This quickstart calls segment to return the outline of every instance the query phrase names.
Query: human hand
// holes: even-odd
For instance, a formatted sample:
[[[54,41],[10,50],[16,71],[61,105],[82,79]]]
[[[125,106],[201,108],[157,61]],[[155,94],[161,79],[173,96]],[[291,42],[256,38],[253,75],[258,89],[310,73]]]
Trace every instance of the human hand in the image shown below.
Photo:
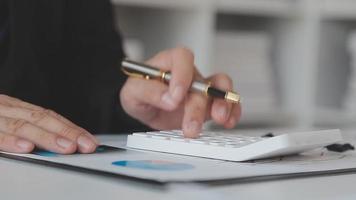
[[[215,99],[209,98],[201,94],[189,91],[192,81],[197,79],[211,82],[213,86],[225,90],[232,90],[232,81],[227,75],[221,74],[217,74],[205,79],[200,74],[195,67],[193,54],[190,50],[183,48],[176,48],[160,52],[145,63],[165,71],[170,71],[172,75],[169,85],[165,85],[158,81],[129,77],[122,89],[120,93],[120,97],[121,103],[125,111],[133,117],[139,120],[152,128],[161,130],[164,129],[183,129],[184,136],[195,138],[201,132],[202,126],[205,121],[211,119],[227,128],[233,128],[241,116],[241,109],[240,104],[233,104],[221,99]]]
[[[76,152],[77,150],[82,153],[92,153],[96,148],[99,142],[90,133],[74,124],[58,114],[54,112],[35,105],[33,105],[15,98],[0,94],[0,150],[15,153],[29,153],[36,147],[62,154],[70,154]]]

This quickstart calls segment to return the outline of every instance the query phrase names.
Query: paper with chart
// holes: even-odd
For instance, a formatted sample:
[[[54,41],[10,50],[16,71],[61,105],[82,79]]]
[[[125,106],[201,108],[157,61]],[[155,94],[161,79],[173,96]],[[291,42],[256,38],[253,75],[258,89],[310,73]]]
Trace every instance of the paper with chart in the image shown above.
[[[344,153],[338,153],[330,152],[324,149],[320,149],[309,152],[302,155],[282,157],[264,160],[248,162],[230,162],[169,154],[112,148],[104,146],[99,148],[97,153],[89,154],[60,155],[44,151],[38,151],[33,154],[14,154],[1,152],[0,156],[14,156],[18,158],[26,158],[73,166],[80,168],[89,169],[148,180],[162,182],[185,181],[211,181],[231,179],[240,179],[247,180],[250,178],[267,177],[272,176],[276,177],[287,176],[313,175],[313,173],[328,173],[356,171],[356,155],[353,151]],[[107,144],[114,145],[108,141]],[[122,142],[120,145],[115,146],[122,146]]]

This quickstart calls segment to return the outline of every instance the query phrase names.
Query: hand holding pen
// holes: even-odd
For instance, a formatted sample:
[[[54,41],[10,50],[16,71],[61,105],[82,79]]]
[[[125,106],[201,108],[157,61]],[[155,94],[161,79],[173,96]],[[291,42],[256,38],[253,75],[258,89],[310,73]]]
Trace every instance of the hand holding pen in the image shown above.
[[[166,129],[182,129],[186,137],[197,137],[201,131],[203,123],[207,120],[212,119],[217,123],[227,128],[231,128],[235,126],[240,117],[241,111],[238,94],[232,92],[232,82],[230,78],[223,74],[217,74],[205,79],[200,74],[197,70],[194,64],[194,57],[191,51],[184,48],[176,48],[161,52],[148,61],[143,65],[139,63],[128,61],[123,62],[125,72],[130,76],[121,91],[120,96],[121,102],[124,109],[129,114],[152,128],[161,130]],[[147,69],[152,71],[141,71]],[[155,79],[162,81],[150,80]]]
[[[125,59],[122,62],[122,69],[125,74],[132,77],[143,78],[147,80],[159,80],[164,83],[168,83],[173,78],[170,72],[163,71],[148,65]],[[240,95],[234,92],[230,91],[224,91],[213,87],[210,83],[205,83],[204,81],[194,80],[191,84],[190,90],[202,93],[206,95],[211,97],[224,99],[232,103],[240,103]]]

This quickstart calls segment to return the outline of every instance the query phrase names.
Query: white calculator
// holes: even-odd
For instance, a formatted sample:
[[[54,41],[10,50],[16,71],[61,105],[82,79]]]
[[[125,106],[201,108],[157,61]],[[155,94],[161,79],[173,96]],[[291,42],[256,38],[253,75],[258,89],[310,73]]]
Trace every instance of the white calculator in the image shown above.
[[[245,161],[265,158],[299,153],[338,142],[342,141],[342,136],[339,129],[328,130],[304,132],[300,132],[284,134],[272,137],[256,137],[234,134],[236,133],[228,133],[204,131],[199,138],[193,139],[185,138],[180,130],[145,132],[138,132],[128,136],[127,143],[127,147],[138,149],[145,150],[169,153],[200,157],[223,160],[234,161]]]

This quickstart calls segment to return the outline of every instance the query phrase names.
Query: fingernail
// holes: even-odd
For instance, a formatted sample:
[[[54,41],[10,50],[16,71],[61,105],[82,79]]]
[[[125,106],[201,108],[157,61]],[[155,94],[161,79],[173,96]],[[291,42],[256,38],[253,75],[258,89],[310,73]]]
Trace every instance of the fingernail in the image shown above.
[[[218,113],[221,118],[226,119],[227,115],[227,108],[225,105],[221,107],[218,112],[220,113]]]
[[[58,138],[56,141],[58,145],[62,147],[63,148],[69,148],[73,143],[72,141],[62,138]]]
[[[93,143],[88,137],[82,135],[82,136],[79,137],[77,141],[80,147],[81,146],[83,148],[88,150],[89,149],[92,147]]]
[[[175,107],[175,103],[172,99],[169,93],[167,92],[163,94],[162,97],[162,102],[167,106],[170,108],[174,108]]]
[[[33,144],[25,140],[19,139],[16,143],[17,146],[22,149],[26,150],[32,148]]]
[[[100,143],[100,141],[94,136],[88,132],[86,132],[86,135],[92,139],[95,143],[95,144],[99,145]]]
[[[186,132],[187,131],[190,133],[197,133],[201,132],[201,128],[200,124],[196,121],[192,121],[188,123],[185,128],[186,128]]]
[[[95,145],[100,145],[100,141],[94,136],[91,137],[93,138],[95,143],[97,144]]]
[[[176,86],[173,90],[172,94],[172,98],[177,102],[181,100],[182,99],[184,94],[183,89],[183,87],[181,86]]]

